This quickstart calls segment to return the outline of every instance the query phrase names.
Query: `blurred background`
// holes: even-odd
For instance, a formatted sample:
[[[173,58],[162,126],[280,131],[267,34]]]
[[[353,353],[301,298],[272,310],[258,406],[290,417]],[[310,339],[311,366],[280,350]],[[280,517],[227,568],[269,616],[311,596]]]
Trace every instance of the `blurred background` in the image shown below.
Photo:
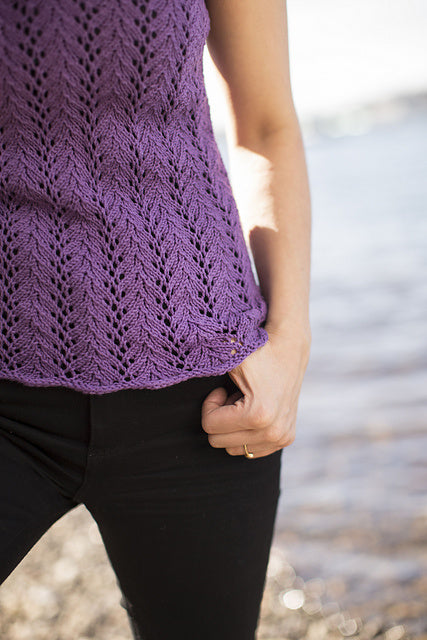
[[[313,216],[311,318],[313,340],[310,361],[301,393],[295,443],[283,451],[282,492],[258,634],[259,640],[367,638],[427,640],[427,2],[423,0],[322,0],[287,0],[292,90],[304,137],[312,197]],[[56,522],[8,578],[8,588],[0,591],[0,637],[6,640],[88,640],[127,640],[131,637],[125,613],[119,606],[120,594],[94,522],[83,505]],[[227,165],[223,106],[214,67],[205,49],[205,75],[213,123],[220,150]]]

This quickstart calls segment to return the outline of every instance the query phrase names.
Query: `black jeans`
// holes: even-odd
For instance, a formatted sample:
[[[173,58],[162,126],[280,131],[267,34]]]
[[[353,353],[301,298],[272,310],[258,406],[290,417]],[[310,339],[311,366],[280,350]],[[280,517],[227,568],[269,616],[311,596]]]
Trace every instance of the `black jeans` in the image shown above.
[[[122,596],[120,603],[126,610],[134,638],[148,640],[254,640],[258,621],[280,490],[281,450],[267,456],[252,459],[229,455],[225,449],[212,447],[201,425],[201,405],[207,394],[217,386],[226,386],[230,393],[237,389],[228,374],[190,379],[162,389],[128,389],[102,395],[88,394],[64,387],[33,387],[9,380],[0,380],[0,584],[4,581],[48,528],[68,511],[83,503],[97,523]]]

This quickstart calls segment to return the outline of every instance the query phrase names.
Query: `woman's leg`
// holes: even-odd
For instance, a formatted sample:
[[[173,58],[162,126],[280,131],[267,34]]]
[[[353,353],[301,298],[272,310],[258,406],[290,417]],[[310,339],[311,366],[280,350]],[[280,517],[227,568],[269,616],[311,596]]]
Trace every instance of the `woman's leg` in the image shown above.
[[[44,388],[30,387],[10,380],[0,380],[0,585],[5,580],[50,526],[68,511],[79,504],[72,499],[82,482],[86,462],[89,427],[87,416],[88,401],[83,396],[63,388]]]
[[[196,378],[160,390],[127,390],[91,398],[92,437],[86,481],[77,496],[83,500],[97,522],[109,557],[123,595],[121,603],[127,610],[135,638],[147,640],[182,638],[189,640],[254,640],[262,596],[280,489],[281,451],[265,457],[250,460],[242,456],[231,456],[224,450],[211,447],[201,425],[201,403],[212,389],[225,383],[233,390],[233,382],[226,375],[207,378]]]

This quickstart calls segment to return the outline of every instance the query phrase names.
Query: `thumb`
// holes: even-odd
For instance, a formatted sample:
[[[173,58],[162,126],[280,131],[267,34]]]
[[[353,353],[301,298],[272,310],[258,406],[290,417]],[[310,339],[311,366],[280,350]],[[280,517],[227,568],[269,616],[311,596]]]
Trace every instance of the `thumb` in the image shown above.
[[[208,433],[207,428],[207,424],[212,422],[213,414],[221,407],[225,405],[227,400],[228,396],[227,390],[223,387],[217,387],[210,392],[206,397],[202,404],[201,411],[201,425],[204,430]]]
[[[217,387],[210,392],[205,398],[202,404],[202,413],[207,414],[222,406],[226,403],[228,397],[228,393],[225,387]]]

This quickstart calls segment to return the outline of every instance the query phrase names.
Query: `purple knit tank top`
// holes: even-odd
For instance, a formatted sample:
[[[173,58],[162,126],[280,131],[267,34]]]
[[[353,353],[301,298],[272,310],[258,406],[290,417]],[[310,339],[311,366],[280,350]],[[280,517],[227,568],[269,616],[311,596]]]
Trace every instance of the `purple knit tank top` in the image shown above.
[[[189,378],[226,373],[269,339],[264,326],[268,307],[256,283],[229,179],[214,136],[203,76],[203,51],[210,24],[204,0],[0,0],[0,285],[1,307],[0,378],[37,386],[65,386],[87,393],[101,394],[127,388],[161,388]]]

